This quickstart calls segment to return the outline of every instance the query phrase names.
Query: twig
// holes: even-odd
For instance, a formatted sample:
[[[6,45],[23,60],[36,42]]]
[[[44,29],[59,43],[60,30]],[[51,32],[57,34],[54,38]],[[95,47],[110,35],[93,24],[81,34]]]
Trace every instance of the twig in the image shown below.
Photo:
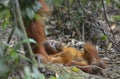
[[[104,17],[106,22],[107,23],[111,33],[112,33],[113,38],[116,44],[116,40],[114,34],[112,30],[109,22],[107,16],[105,8],[104,2],[105,1],[101,0],[103,8]]]
[[[84,22],[88,23],[93,26],[97,29],[101,30],[102,31],[104,35],[106,35],[109,41],[113,43],[113,44],[117,50],[118,51],[120,51],[119,47],[118,49],[119,45],[118,47],[117,43],[114,42],[110,37],[105,30],[100,24],[95,24],[97,23],[93,24],[87,21]]]
[[[78,26],[79,26],[77,22],[75,20],[71,13],[70,14],[72,18],[72,19],[76,26],[74,26],[79,36],[79,41],[80,39],[81,34],[78,28],[75,27]]]
[[[78,0],[78,3],[80,7],[87,16],[89,16],[91,13],[82,6],[84,5],[82,5],[80,0]]]
[[[115,41],[114,43],[114,39],[113,41],[112,39],[107,33],[104,29],[100,24],[96,24],[96,26],[101,27],[103,28],[98,28],[104,33],[102,34],[106,35],[110,42],[112,42],[112,43],[115,47],[117,51],[120,51],[119,46]]]
[[[15,27],[13,27],[11,32],[7,40],[7,44],[9,44],[12,37],[15,30]],[[9,47],[5,47],[4,52],[5,56],[6,55],[7,49]]]
[[[12,37],[14,33],[15,29],[15,24],[12,28],[12,30],[7,40],[7,44],[9,44]],[[15,13],[13,9],[14,8],[10,8],[10,12],[13,18],[14,16],[14,14],[12,14],[12,11]],[[7,49],[9,47],[6,47],[4,51],[5,56],[6,55]],[[15,23],[16,23],[16,22],[15,21]]]
[[[76,66],[79,68],[97,68],[101,70],[102,70],[104,69],[98,66],[92,65],[88,65],[90,66]]]
[[[82,28],[82,41],[85,41],[85,36],[84,38],[85,34],[85,27],[83,23]]]
[[[102,31],[107,37],[108,38],[110,42],[112,42],[115,47],[119,52],[120,50],[118,47],[120,46],[116,43],[115,37],[111,28],[110,27],[110,25],[106,16],[106,11],[104,11],[105,18],[108,25],[110,29],[111,29],[111,32],[113,36],[114,41],[113,39],[112,41],[112,39],[107,33],[103,27],[103,26],[100,25],[94,17],[91,17],[90,13],[83,7],[80,1],[81,0],[78,0],[78,3],[80,7],[87,16],[89,16],[89,18],[95,23],[93,24],[89,22],[85,21],[86,22],[90,24],[96,28]],[[104,9],[105,9],[105,8],[104,7]],[[96,26],[97,26],[98,27],[96,27]]]

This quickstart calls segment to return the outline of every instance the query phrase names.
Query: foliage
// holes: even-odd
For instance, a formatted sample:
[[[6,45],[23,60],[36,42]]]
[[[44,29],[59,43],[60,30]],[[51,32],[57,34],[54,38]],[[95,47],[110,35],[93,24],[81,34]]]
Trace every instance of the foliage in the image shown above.
[[[36,13],[41,7],[40,1],[39,3],[37,0],[32,1],[32,2],[31,4],[31,0],[26,1],[22,0],[20,0],[20,4],[22,13],[23,19],[29,22],[35,18]]]
[[[10,15],[9,5],[8,7],[9,0],[1,0],[0,3],[1,4],[0,7],[0,19],[2,22],[1,21],[2,28],[5,28],[3,29],[7,28],[7,27],[10,23],[11,13]]]
[[[16,2],[16,0],[11,1],[9,0],[1,0],[0,3],[0,25],[3,27],[0,27],[1,28],[3,28],[6,32],[6,33],[8,32],[7,29],[12,29],[7,40],[8,41],[4,41],[6,40],[5,38],[3,42],[2,38],[0,42],[1,43],[0,48],[0,78],[5,79],[7,79],[13,75],[11,74],[18,73],[18,74],[11,78],[17,78],[18,75],[19,77],[19,79],[21,78],[21,76],[20,72],[25,73],[22,77],[22,78],[27,79],[38,79],[42,78],[40,79],[46,79],[43,77],[45,76],[41,74],[38,69],[36,65],[33,65],[33,69],[31,70],[30,66],[25,67],[25,63],[32,62],[29,58],[25,57],[25,55],[20,53],[18,53],[22,45],[22,44],[26,44],[26,42],[28,42],[37,43],[32,39],[30,39],[22,38],[23,39],[19,41],[14,45],[16,46],[11,46],[10,43],[12,37],[14,32],[14,30],[16,30],[17,34],[21,36],[18,36],[18,39],[22,39],[20,38],[24,36],[24,35],[19,34],[22,33],[22,34],[24,33],[20,31],[22,30],[18,27],[16,26],[20,26],[20,21],[19,17],[20,16],[16,17],[16,12],[22,12],[23,16],[22,17],[29,21],[34,19],[35,16],[37,11],[40,9],[41,5],[38,1],[34,0],[36,1],[30,2],[33,0],[23,1],[25,0],[20,0],[20,3],[22,7],[21,6],[21,11],[17,11],[15,12],[15,8],[18,8],[18,4]],[[17,7],[13,7],[14,6],[13,3],[16,3],[17,5]],[[24,64],[23,63],[22,65],[23,61],[25,61]],[[14,29],[15,28],[16,28],[18,29]],[[13,8],[14,8],[14,11],[13,9]],[[20,9],[16,9],[18,10]],[[18,19],[15,19],[16,18]],[[18,23],[15,23],[16,22]]]
[[[108,34],[104,34],[104,32],[107,32],[107,30],[103,28],[110,28],[110,24],[113,23],[118,23],[119,19],[120,19],[118,14],[113,11],[113,15],[111,12],[108,11],[112,11],[112,8],[116,9],[117,11],[119,10],[119,6],[118,4],[119,0],[104,0],[106,1],[98,0],[75,0],[77,1],[71,0],[53,0],[54,2],[54,10],[53,15],[55,20],[57,20],[56,23],[58,29],[58,27],[64,30],[65,29],[67,28],[69,30],[69,34],[69,35],[73,35],[70,32],[70,30],[75,30],[76,34],[76,36],[75,36],[77,40],[87,41],[91,41],[95,43],[101,41],[108,41],[109,36]],[[106,14],[104,13],[109,13],[106,15],[110,15],[110,17],[106,17],[105,19]],[[103,7],[105,4],[104,10],[105,8],[106,12],[103,11]],[[68,34],[68,33],[65,32],[66,30],[64,32],[64,34]],[[114,38],[114,34],[113,37],[109,37],[112,39]],[[108,21],[105,20],[107,19]],[[109,32],[111,32],[110,30]],[[104,2],[104,5],[103,4]],[[112,36],[112,33],[111,34]]]
[[[111,17],[110,20],[111,22],[115,22],[116,20],[116,22],[119,21],[120,21],[120,15],[115,15]]]
[[[10,73],[12,73],[15,69],[19,69],[20,66],[19,66],[20,64],[19,64],[19,59],[24,57],[23,56],[17,53],[16,53],[16,50],[12,48],[9,48],[8,52],[10,52],[7,55],[4,55],[4,53],[2,51],[0,52],[0,78],[3,78],[3,79],[6,78],[7,79],[9,75],[10,76]],[[17,73],[17,70],[16,70]],[[21,57],[20,56],[21,56]],[[19,57],[20,57],[20,58]],[[13,65],[14,64],[14,65]]]

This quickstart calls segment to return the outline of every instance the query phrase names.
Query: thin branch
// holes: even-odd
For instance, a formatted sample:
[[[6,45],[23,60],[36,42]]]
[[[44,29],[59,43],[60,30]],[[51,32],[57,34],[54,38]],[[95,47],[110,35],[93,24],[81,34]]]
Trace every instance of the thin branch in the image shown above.
[[[70,13],[69,13],[72,18],[71,18],[75,24],[76,26],[74,26],[79,36],[79,41],[80,39],[81,34],[78,28],[75,27],[78,26],[80,26],[75,20],[72,14]]]
[[[99,68],[97,69],[102,70],[104,69],[98,66],[93,65],[89,65],[87,66],[76,66],[79,68]]]
[[[88,11],[90,10],[86,10],[81,3],[81,2],[82,1],[78,0],[78,3],[83,12],[87,15],[88,15],[92,14]]]
[[[90,24],[96,28],[102,31],[104,35],[105,34],[106,35],[110,42],[112,42],[115,47],[118,51],[120,51],[119,46],[116,42],[115,37],[111,28],[110,27],[109,21],[108,20],[106,14],[105,7],[104,9],[104,13],[106,21],[108,25],[111,30],[110,30],[113,36],[114,41],[113,39],[112,41],[112,37],[109,36],[106,31],[103,27],[103,26],[100,25],[96,19],[97,18],[92,17],[92,15],[90,15],[90,13],[82,6],[84,5],[82,5],[80,0],[78,0],[78,3],[80,7],[83,11],[94,23],[93,24],[87,21],[84,21]]]
[[[9,44],[13,35],[14,31],[15,31],[15,27],[13,27],[9,36],[7,40],[7,44]],[[4,52],[5,56],[6,55],[7,49],[9,47],[5,47]]]
[[[112,33],[113,38],[116,44],[116,40],[114,34],[112,30],[109,22],[107,16],[105,8],[105,5],[103,0],[101,0],[103,8],[104,17],[106,22],[107,23],[111,33]]]
[[[83,22],[82,29],[82,41],[85,41],[85,26]]]
[[[97,29],[101,30],[102,31],[104,35],[106,35],[109,41],[112,42],[113,45],[115,46],[116,50],[120,52],[120,50],[118,44],[114,42],[114,39],[113,41],[111,37],[110,39],[110,37],[107,33],[105,29],[103,28],[104,27],[99,24],[95,24],[97,23],[93,24],[87,21],[84,21],[87,23],[93,26]]]

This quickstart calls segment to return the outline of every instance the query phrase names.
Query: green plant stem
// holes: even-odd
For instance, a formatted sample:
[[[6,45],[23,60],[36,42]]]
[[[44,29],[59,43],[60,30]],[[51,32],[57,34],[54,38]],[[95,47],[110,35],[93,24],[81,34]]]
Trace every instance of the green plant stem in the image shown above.
[[[26,34],[25,27],[24,27],[24,23],[23,23],[22,15],[21,15],[21,10],[20,9],[19,3],[18,0],[15,0],[13,1],[13,7],[12,8],[15,10],[14,14],[16,14],[16,16],[14,16],[14,19],[15,21],[14,21],[17,27],[17,26],[21,33],[23,33],[23,36],[22,36],[18,34],[19,37],[21,40],[28,39],[27,34]],[[27,45],[28,53],[29,54],[30,58],[32,60],[32,64],[37,65],[36,59],[35,61],[34,54],[33,54],[29,41],[26,42]],[[17,22],[16,22],[17,21]]]

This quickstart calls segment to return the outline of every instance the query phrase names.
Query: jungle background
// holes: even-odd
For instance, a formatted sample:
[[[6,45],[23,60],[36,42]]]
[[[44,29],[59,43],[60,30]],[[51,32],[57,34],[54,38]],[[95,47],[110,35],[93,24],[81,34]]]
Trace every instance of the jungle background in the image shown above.
[[[21,15],[22,11],[19,6],[19,1],[21,1],[26,2],[23,0],[0,0],[0,79],[119,79],[120,77],[120,0],[46,0],[46,1],[50,6],[52,10],[52,14],[44,18],[45,20],[45,32],[48,38],[48,39],[52,39],[64,42],[74,47],[79,48],[79,42],[84,42],[89,41],[96,45],[98,48],[100,57],[103,58],[107,59],[107,63],[108,65],[106,69],[104,70],[102,75],[97,75],[87,74],[81,71],[75,67],[66,67],[62,65],[54,64],[43,64],[40,62],[37,64],[35,59],[33,58],[35,57],[29,58],[24,55],[23,45],[26,44],[28,45],[28,50],[31,51],[31,49],[29,43],[31,42],[35,42],[34,40],[30,39],[27,38],[22,19]],[[25,13],[26,11],[28,17],[32,19],[34,16],[35,18],[35,11],[28,7],[25,9]],[[42,7],[41,5],[37,3],[38,2],[33,3],[34,0],[26,0],[29,2],[33,5],[35,6]],[[31,66],[30,64],[29,66],[28,62],[32,62]]]

